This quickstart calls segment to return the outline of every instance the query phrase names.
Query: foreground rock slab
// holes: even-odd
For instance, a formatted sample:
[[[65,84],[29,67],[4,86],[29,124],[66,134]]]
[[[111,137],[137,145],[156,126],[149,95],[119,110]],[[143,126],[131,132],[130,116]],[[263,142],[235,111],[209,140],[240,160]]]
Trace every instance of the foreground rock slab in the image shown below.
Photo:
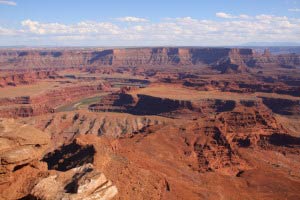
[[[78,200],[82,199],[89,200],[109,200],[113,198],[118,192],[117,186],[113,185],[111,181],[107,179],[103,173],[100,173],[95,170],[94,169],[92,164],[87,164],[80,167],[75,168],[65,172],[59,172],[46,178],[41,180],[33,189],[30,196],[31,196],[37,199],[46,200],[60,199],[69,200]]]
[[[0,175],[3,175],[9,173],[29,164],[30,163],[41,158],[44,154],[50,144],[50,136],[46,133],[39,130],[31,126],[26,125],[22,125],[16,122],[12,119],[0,119],[0,156],[1,162],[0,171]],[[4,177],[2,180],[4,181]]]

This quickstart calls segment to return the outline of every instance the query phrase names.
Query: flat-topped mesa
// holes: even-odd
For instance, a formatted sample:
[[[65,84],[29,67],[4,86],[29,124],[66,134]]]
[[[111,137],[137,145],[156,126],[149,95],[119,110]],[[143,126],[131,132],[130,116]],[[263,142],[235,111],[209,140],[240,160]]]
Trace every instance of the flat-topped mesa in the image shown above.
[[[101,67],[162,67],[172,66],[179,67],[189,67],[193,66],[202,67],[210,67],[223,73],[237,73],[247,71],[248,67],[259,67],[269,64],[285,67],[296,67],[300,65],[300,55],[294,54],[277,55],[261,54],[256,53],[253,49],[241,48],[220,48],[176,47],[158,47],[148,48],[121,48],[100,50],[96,49],[74,49],[52,50],[0,50],[0,65],[4,69],[21,68],[55,68],[60,69],[64,68]]]
[[[229,50],[228,55],[221,58],[215,63],[213,64],[213,68],[221,72],[222,73],[239,73],[247,71],[247,67],[254,67],[253,63],[255,63],[254,59],[255,55],[254,51],[251,49],[240,49],[234,48]]]
[[[22,67],[26,66],[37,67],[70,67],[93,66],[130,66],[175,65],[201,65],[205,64],[208,65],[214,63],[223,58],[228,57],[232,57],[232,59],[246,57],[244,56],[250,57],[254,54],[251,49],[241,49],[219,48],[198,48],[194,47],[192,48],[158,47],[156,48],[138,48],[116,49],[109,49],[98,51],[92,50],[42,50],[28,50],[24,51],[17,50],[13,51],[13,50],[0,51],[0,65],[9,67],[12,66]]]
[[[131,49],[114,49],[113,52],[114,57],[113,61],[113,65],[128,65],[132,66],[143,65],[174,65],[179,64],[180,61],[179,48],[133,48]]]
[[[264,65],[265,64],[271,65],[275,65],[279,66],[283,68],[292,68],[299,67],[300,65],[300,55],[295,53],[279,54],[280,55],[272,54],[271,53],[269,49],[265,49],[265,50],[262,54],[258,53],[256,53],[251,61],[250,66],[252,63],[252,65],[260,67]]]
[[[255,53],[253,49],[243,48],[244,49],[236,48],[232,48],[231,50],[230,48],[229,55],[232,56],[253,56]]]
[[[115,49],[110,53],[113,53],[113,65],[188,65],[211,64],[223,58],[230,57],[228,58],[235,59],[249,58],[254,55],[252,49],[240,49],[218,48],[136,48],[132,49]]]

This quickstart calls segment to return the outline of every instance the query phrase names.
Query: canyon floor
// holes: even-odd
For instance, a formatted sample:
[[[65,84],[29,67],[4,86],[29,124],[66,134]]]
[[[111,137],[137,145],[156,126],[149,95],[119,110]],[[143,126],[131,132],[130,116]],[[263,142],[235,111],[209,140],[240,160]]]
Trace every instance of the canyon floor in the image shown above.
[[[117,199],[208,199],[239,200],[243,199],[296,200],[300,198],[300,54],[271,55],[267,50],[263,53],[256,53],[251,49],[205,48],[133,48],[105,50],[51,49],[25,50],[0,49],[0,199],[13,200],[100,199],[104,200]]]

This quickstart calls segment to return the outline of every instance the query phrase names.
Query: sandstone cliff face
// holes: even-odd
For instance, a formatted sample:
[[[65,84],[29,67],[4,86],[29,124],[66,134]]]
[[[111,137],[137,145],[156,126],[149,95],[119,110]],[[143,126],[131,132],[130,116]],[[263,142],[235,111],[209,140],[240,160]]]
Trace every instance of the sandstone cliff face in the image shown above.
[[[53,108],[46,105],[45,105],[39,104],[41,105],[18,105],[4,106],[0,106],[0,113],[1,117],[6,118],[11,118],[28,117],[54,112],[54,110]]]
[[[300,60],[300,56],[295,54],[277,55],[264,54],[262,55],[256,53],[251,49],[223,48],[175,48],[160,47],[156,48],[139,48],[117,49],[95,50],[44,50],[46,51],[38,50],[6,50],[0,51],[0,67],[8,69],[12,67],[24,68],[25,66],[28,68],[74,68],[109,66],[116,66],[120,67],[125,66],[135,67],[160,66],[210,66],[224,73],[237,73],[245,72],[247,67],[259,67],[265,64],[273,64],[285,67],[295,67],[299,66]]]
[[[203,99],[195,101],[166,98],[159,97],[142,94],[138,94],[135,96],[126,93],[115,93],[107,96],[101,99],[99,103],[89,105],[89,110],[93,112],[123,112],[132,114],[137,115],[155,115],[162,116],[170,118],[177,118],[194,119],[200,116],[205,115],[209,115],[213,113],[218,113],[222,112],[231,111],[235,108],[236,102],[232,100],[210,99]]]
[[[292,54],[274,55],[270,55],[269,53],[266,54],[255,56],[255,59],[248,61],[255,66],[261,66],[265,64],[276,64],[282,67],[287,68],[292,68],[299,67],[300,65],[300,55],[298,54]]]
[[[268,93],[272,93],[283,94],[298,97],[300,96],[300,82],[297,78],[286,76],[279,77],[279,81],[275,78],[264,76],[256,78],[259,79],[254,81],[250,80],[247,80],[247,78],[243,79],[231,80],[205,80],[198,78],[188,78],[182,79],[181,84],[186,87],[193,88],[200,91],[206,91],[219,90],[224,92],[243,93],[253,93],[257,92]],[[227,73],[231,73],[230,65],[219,66],[221,72]]]
[[[101,113],[93,113],[86,111],[79,111],[75,113],[73,112],[59,113],[51,114],[37,117],[33,120],[29,118],[23,120],[28,123],[50,134],[55,142],[55,146],[62,144],[67,141],[68,143],[73,139],[79,135],[86,134],[90,134],[100,136],[116,137],[121,137],[126,134],[130,133],[134,134],[138,133],[142,133],[147,127],[155,125],[162,125],[166,124],[169,120],[168,119],[154,116],[136,116],[125,114]]]
[[[132,48],[130,49],[115,49],[99,51],[78,51],[74,50],[50,51],[46,51],[44,52],[35,50],[27,51],[4,51],[0,52],[0,64],[3,66],[16,66],[21,67],[28,66],[36,68],[37,67],[64,67],[109,66],[111,65],[116,66],[140,66],[171,65],[201,65],[205,64],[208,65],[217,62],[221,59],[228,57],[232,59],[250,59],[253,55],[252,50],[248,49],[211,48]]]
[[[30,72],[18,73],[14,73],[12,72],[5,75],[0,76],[0,87],[10,86],[14,86],[26,84],[30,84],[35,83],[38,79],[42,79],[53,78],[58,75],[55,72],[51,71],[45,71],[41,70],[43,71]]]

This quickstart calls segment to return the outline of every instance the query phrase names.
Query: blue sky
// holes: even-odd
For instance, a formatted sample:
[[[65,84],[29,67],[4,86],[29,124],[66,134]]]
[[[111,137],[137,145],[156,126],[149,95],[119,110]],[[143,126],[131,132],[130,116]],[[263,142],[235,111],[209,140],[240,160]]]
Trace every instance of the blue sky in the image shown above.
[[[0,46],[11,45],[83,45],[127,46],[162,45],[210,45],[214,46],[225,45],[236,45],[251,42],[300,42],[300,0],[150,0],[146,1],[136,0],[0,0]]]

